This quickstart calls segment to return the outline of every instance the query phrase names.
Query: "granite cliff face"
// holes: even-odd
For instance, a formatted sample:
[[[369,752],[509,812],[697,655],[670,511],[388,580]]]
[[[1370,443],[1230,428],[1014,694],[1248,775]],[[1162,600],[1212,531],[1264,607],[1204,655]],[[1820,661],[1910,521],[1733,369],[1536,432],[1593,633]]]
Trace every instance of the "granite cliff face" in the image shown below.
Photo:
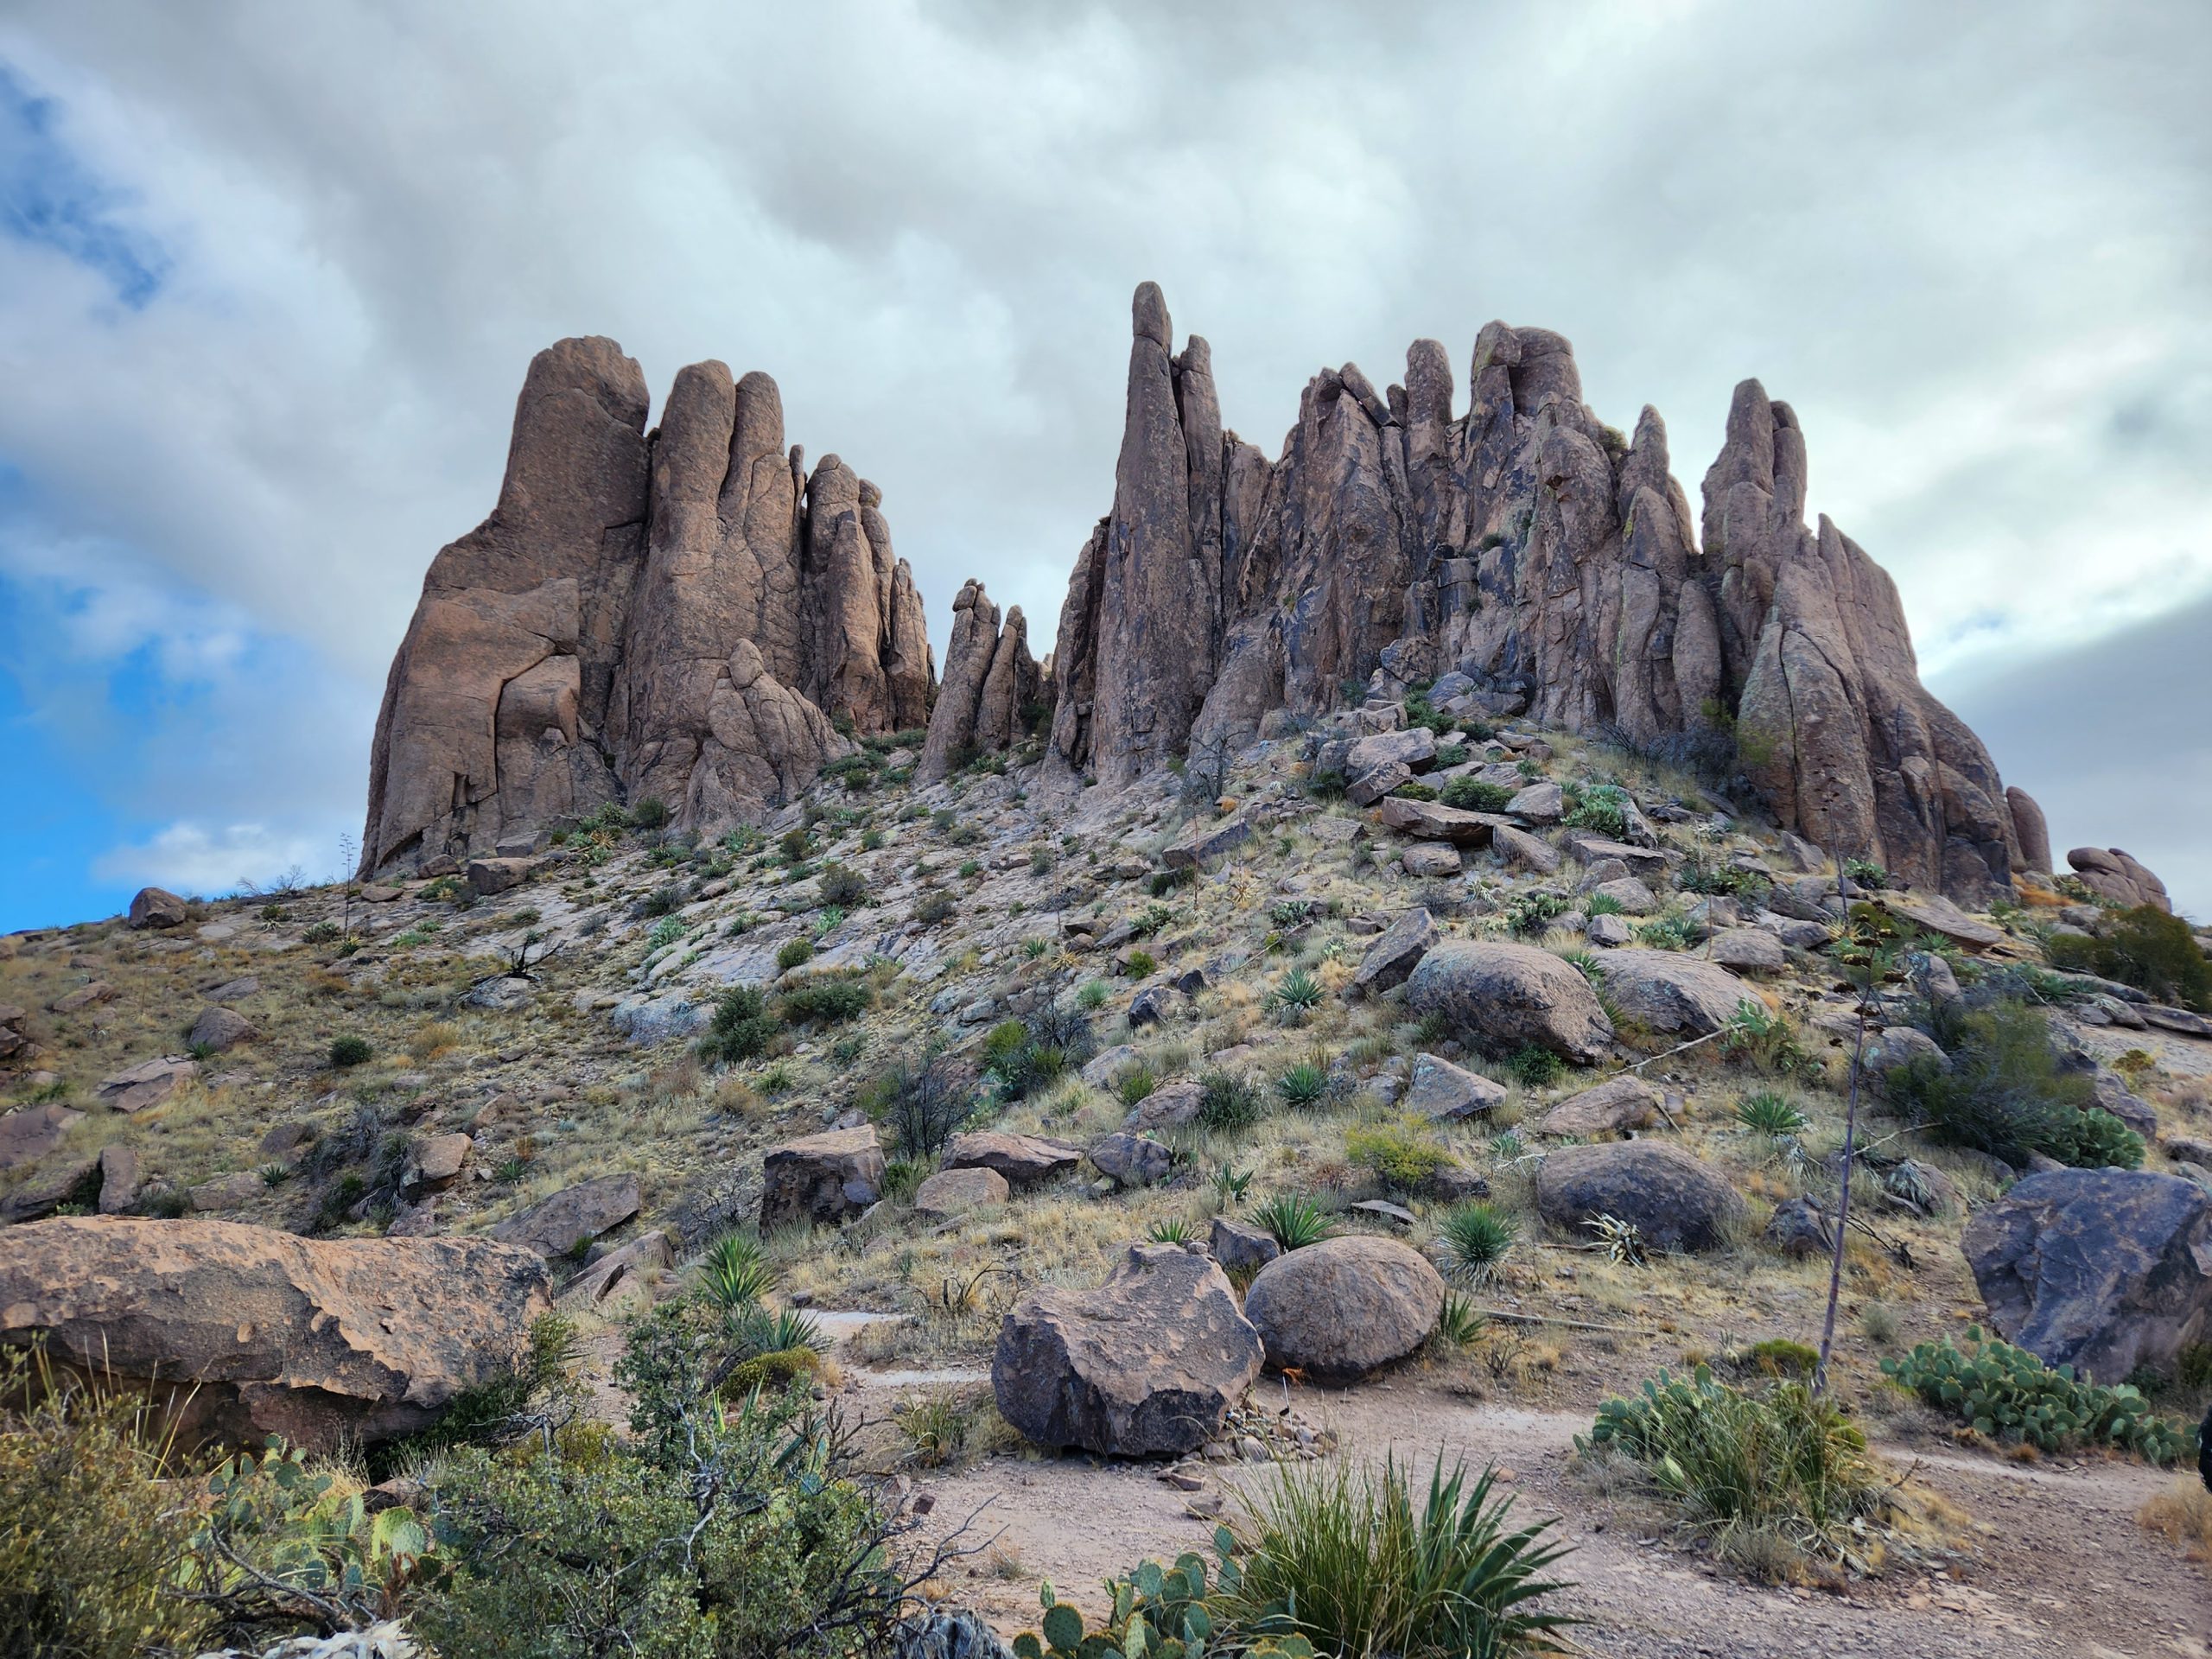
[[[799,448],[785,448],[780,393],[765,373],[734,378],[719,361],[694,365],[678,373],[657,430],[646,431],[648,398],[639,366],[605,339],[566,340],[534,359],[518,402],[505,480],[492,516],[437,556],[390,675],[375,738],[362,865],[365,872],[527,846],[552,824],[612,800],[660,799],[680,827],[709,830],[755,818],[791,798],[849,745],[837,727],[863,735],[920,727],[929,719],[935,676],[921,601],[906,563],[894,557],[879,491],[833,454],[806,473]]]
[[[1922,687],[1896,588],[1871,558],[1825,518],[1807,525],[1805,445],[1792,413],[1751,380],[1737,388],[1724,448],[1704,478],[1703,545],[1671,465],[1663,422],[1648,407],[1625,438],[1585,407],[1571,346],[1556,333],[1491,322],[1475,340],[1468,408],[1458,415],[1448,353],[1433,340],[1409,349],[1404,384],[1380,392],[1355,365],[1322,371],[1309,384],[1278,460],[1222,429],[1209,347],[1194,335],[1177,354],[1160,290],[1147,283],[1135,294],[1124,430],[1112,507],[1079,556],[1058,627],[1050,760],[1062,773],[1117,786],[1197,742],[1248,741],[1280,712],[1306,716],[1443,677],[1471,705],[1653,747],[1734,743],[1744,770],[1784,825],[1842,857],[1870,856],[1910,884],[1977,902],[2009,887],[2010,871],[2049,854],[2031,800],[2005,788],[1980,741]]]

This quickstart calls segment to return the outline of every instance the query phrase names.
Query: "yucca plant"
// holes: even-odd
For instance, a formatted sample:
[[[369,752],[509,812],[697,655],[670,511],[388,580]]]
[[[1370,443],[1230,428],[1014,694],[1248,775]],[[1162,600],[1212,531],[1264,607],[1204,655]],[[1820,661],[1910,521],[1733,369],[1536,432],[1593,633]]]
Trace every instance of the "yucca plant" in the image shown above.
[[[1457,1292],[1446,1293],[1440,1314],[1434,1338],[1441,1344],[1454,1350],[1470,1347],[1479,1338],[1488,1324],[1487,1317],[1466,1297]]]
[[[1735,1109],[1736,1119],[1748,1130],[1777,1140],[1798,1134],[1807,1127],[1808,1121],[1796,1105],[1779,1094],[1770,1091],[1761,1091],[1742,1097]]]
[[[755,1240],[734,1233],[724,1236],[708,1249],[699,1265],[700,1292],[714,1306],[728,1313],[741,1313],[754,1307],[775,1283],[775,1274]]]
[[[802,1351],[818,1354],[827,1351],[827,1339],[817,1323],[801,1311],[788,1309],[773,1312],[756,1306],[741,1321],[738,1343],[749,1357]]]
[[[1321,1002],[1325,992],[1319,981],[1307,969],[1294,969],[1285,974],[1269,995],[1269,1005],[1278,1020],[1287,1025],[1300,1025]]]
[[[1286,1104],[1294,1108],[1307,1108],[1321,1103],[1329,1091],[1329,1076],[1324,1067],[1312,1060],[1305,1060],[1294,1065],[1275,1079],[1274,1086],[1277,1095]]]
[[[1270,1234],[1284,1251],[1294,1250],[1335,1236],[1335,1228],[1327,1212],[1299,1194],[1280,1194],[1260,1204],[1252,1213],[1252,1222]]]
[[[1441,1455],[1433,1466],[1425,1500],[1416,1498],[1405,1470],[1389,1459],[1380,1471],[1359,1463],[1287,1466],[1274,1486],[1246,1497],[1243,1531],[1255,1541],[1239,1560],[1240,1572],[1208,1602],[1216,1627],[1242,1632],[1290,1627],[1328,1654],[1447,1659],[1558,1649],[1554,1634],[1580,1620],[1544,1608],[1545,1599],[1568,1586],[1541,1576],[1567,1549],[1546,1539],[1552,1519],[1514,1528],[1510,1498],[1493,1499],[1494,1469],[1471,1478],[1463,1462],[1446,1471]]]
[[[1487,1281],[1507,1255],[1518,1237],[1518,1223],[1488,1203],[1477,1200],[1460,1205],[1446,1214],[1439,1230],[1451,1256],[1451,1265],[1455,1275],[1473,1285]]]
[[[1152,1242],[1181,1246],[1191,1243],[1196,1236],[1196,1231],[1192,1223],[1184,1218],[1173,1217],[1154,1222],[1147,1230],[1147,1236]]]

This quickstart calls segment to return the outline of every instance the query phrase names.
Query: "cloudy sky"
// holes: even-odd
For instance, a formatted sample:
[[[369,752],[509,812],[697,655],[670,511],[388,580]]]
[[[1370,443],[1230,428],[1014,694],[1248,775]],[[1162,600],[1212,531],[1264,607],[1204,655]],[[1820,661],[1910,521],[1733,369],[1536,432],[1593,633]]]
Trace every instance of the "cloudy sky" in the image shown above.
[[[571,333],[618,338],[661,392],[681,364],[710,356],[779,378],[793,440],[875,478],[943,640],[950,594],[972,573],[1049,637],[1073,552],[1109,499],[1131,287],[1160,280],[1180,327],[1210,336],[1228,419],[1273,450],[1314,369],[1349,359],[1395,378],[1410,339],[1441,338],[1461,365],[1490,317],[1566,332],[1599,414],[1623,427],[1655,404],[1694,497],[1737,379],[1756,373],[1808,429],[1815,498],[1900,581],[1930,683],[1982,728],[2004,772],[2046,801],[2057,842],[2126,845],[2202,915],[2212,903],[2212,8],[2192,4],[1781,4],[1643,0],[1614,5],[1020,3],[0,3],[0,929],[106,912],[145,880],[211,893],[296,865],[327,876],[359,822],[375,702],[429,556],[490,507],[520,377],[532,351]]]

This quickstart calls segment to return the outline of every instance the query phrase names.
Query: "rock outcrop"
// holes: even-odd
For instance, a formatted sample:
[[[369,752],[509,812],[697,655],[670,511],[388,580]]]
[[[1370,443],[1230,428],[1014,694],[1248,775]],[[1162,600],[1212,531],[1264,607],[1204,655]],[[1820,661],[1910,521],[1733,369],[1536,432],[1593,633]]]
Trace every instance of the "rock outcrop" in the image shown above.
[[[944,677],[928,722],[927,734],[917,769],[917,780],[924,785],[942,779],[965,760],[979,753],[1001,753],[1014,747],[1029,729],[1030,714],[1040,698],[1043,674],[1028,647],[1026,620],[1020,606],[1008,610],[1002,627],[998,609],[977,581],[964,583],[953,605],[953,631],[948,647]]]
[[[788,799],[849,746],[836,724],[865,735],[921,726],[927,717],[934,672],[920,599],[907,566],[894,557],[878,490],[832,454],[807,474],[798,448],[785,448],[780,394],[770,377],[703,362],[678,373],[658,429],[649,432],[643,372],[612,340],[566,340],[534,359],[519,400],[499,502],[485,523],[438,554],[390,674],[374,744],[363,871],[528,848],[550,826],[610,801],[660,800],[679,827],[708,830],[753,818]]]
[[[461,1390],[498,1378],[526,1344],[531,1321],[550,1308],[549,1270],[536,1254],[481,1238],[309,1240],[263,1227],[210,1221],[152,1221],[102,1217],[41,1221],[11,1230],[0,1272],[0,1342],[23,1343],[43,1332],[53,1357],[74,1369],[138,1387],[162,1389],[188,1436],[253,1443],[273,1433],[315,1448],[379,1442],[426,1427]]]
[[[1435,1328],[1446,1292],[1440,1274],[1424,1256],[1395,1239],[1345,1235],[1283,1254],[1262,1268],[1247,1292],[1244,1313],[1261,1336],[1269,1365],[1296,1370],[1319,1382],[1352,1382],[1415,1351]]]
[[[1702,547],[1657,414],[1646,408],[1629,436],[1603,425],[1585,405],[1571,346],[1558,334],[1490,322],[1475,340],[1469,408],[1457,416],[1448,353],[1433,340],[1413,344],[1403,384],[1381,392],[1355,365],[1324,370],[1308,385],[1279,459],[1224,430],[1207,342],[1192,335],[1178,354],[1162,294],[1149,283],[1135,292],[1123,435],[1113,504],[1079,556],[1057,633],[1052,760],[1064,773],[1118,786],[1195,744],[1249,741],[1277,710],[1307,717],[1335,708],[1349,686],[1386,697],[1447,672],[1466,676],[1471,705],[1684,753],[1725,751],[1732,728],[1738,762],[1788,829],[1840,856],[1870,856],[1906,882],[1975,903],[2005,891],[2023,853],[2013,807],[1981,743],[1922,686],[1894,585],[1827,519],[1805,524],[1806,453],[1794,415],[1751,380],[1737,388],[1724,448],[1705,478]]]
[[[2147,905],[2171,912],[2171,903],[2162,880],[2123,849],[2086,848],[2072,849],[2067,855],[2068,863],[2083,885],[2098,896],[2130,909]]]

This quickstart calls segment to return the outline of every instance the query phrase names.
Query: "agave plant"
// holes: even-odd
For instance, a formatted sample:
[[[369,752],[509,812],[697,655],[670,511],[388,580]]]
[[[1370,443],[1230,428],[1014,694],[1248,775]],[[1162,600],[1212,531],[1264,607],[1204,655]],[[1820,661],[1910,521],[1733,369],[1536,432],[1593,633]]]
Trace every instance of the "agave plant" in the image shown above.
[[[1322,1001],[1325,992],[1319,981],[1305,969],[1298,968],[1287,972],[1271,992],[1268,1000],[1270,1008],[1282,1023],[1294,1026],[1301,1024]]]
[[[1260,1204],[1252,1213],[1253,1222],[1271,1235],[1284,1251],[1294,1250],[1333,1236],[1336,1230],[1327,1212],[1299,1194],[1280,1194]]]
[[[1771,1091],[1759,1091],[1741,1098],[1735,1109],[1736,1119],[1747,1129],[1776,1140],[1797,1134],[1806,1128],[1808,1121],[1796,1105],[1781,1095]]]
[[[756,1306],[763,1296],[774,1286],[775,1274],[755,1240],[734,1233],[725,1235],[707,1250],[699,1266],[700,1291],[713,1306],[727,1313],[741,1313]]]
[[[1489,1204],[1473,1200],[1455,1207],[1446,1217],[1439,1230],[1449,1253],[1455,1274],[1470,1283],[1479,1284],[1489,1280],[1518,1237],[1519,1224]]]
[[[1330,1081],[1326,1070],[1315,1061],[1310,1059],[1295,1063],[1276,1078],[1274,1085],[1276,1094],[1287,1105],[1295,1108],[1308,1108],[1320,1103],[1329,1093]]]

